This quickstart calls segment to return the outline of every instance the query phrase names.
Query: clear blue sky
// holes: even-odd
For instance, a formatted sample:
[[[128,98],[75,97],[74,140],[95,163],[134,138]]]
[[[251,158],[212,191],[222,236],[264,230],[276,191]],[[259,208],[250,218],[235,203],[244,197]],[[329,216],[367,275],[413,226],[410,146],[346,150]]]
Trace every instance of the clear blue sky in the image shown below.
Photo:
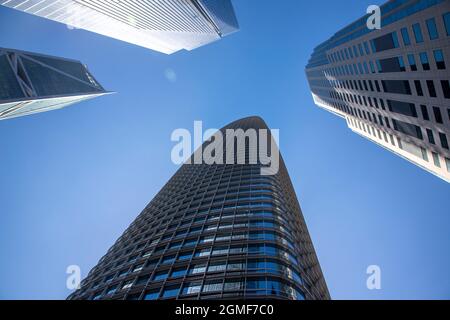
[[[0,122],[0,299],[63,299],[70,293],[65,287],[67,265],[80,264],[84,277],[177,169],[170,159],[172,131],[177,128],[192,128],[194,120],[202,120],[208,128],[220,127],[236,119],[251,115],[261,115],[271,127],[281,129],[281,149],[293,182],[332,296],[336,299],[413,299],[450,298],[450,211],[449,207],[450,185],[351,132],[344,121],[314,106],[304,74],[304,67],[314,47],[363,14],[373,0],[309,1],[288,0],[278,1],[234,0],[235,7],[242,31],[221,41],[191,52],[183,52],[168,56],[81,30],[70,30],[60,24],[0,7],[0,46],[83,60],[105,88],[119,93],[53,112]],[[373,264],[380,265],[382,272],[382,291],[369,291],[366,287],[366,267]],[[177,81],[168,81],[165,70],[174,70]]]

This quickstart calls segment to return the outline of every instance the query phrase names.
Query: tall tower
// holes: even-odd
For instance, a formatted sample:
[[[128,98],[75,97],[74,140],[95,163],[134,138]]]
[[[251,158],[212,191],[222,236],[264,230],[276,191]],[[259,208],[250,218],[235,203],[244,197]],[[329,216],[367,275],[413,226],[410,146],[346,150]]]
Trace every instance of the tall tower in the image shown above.
[[[34,53],[0,48],[0,120],[8,119],[21,116],[63,108],[72,104],[108,94],[88,70],[86,66],[77,61]]]
[[[256,164],[212,164],[184,164],[93,269],[82,283],[81,289],[72,294],[68,299],[131,299],[135,300],[178,299],[229,299],[252,298],[301,299],[326,299],[330,298],[300,207],[283,161],[280,157],[278,172],[273,175],[261,175],[261,161]],[[250,130],[268,130],[262,118],[252,117],[236,121],[219,131],[224,132],[228,129],[242,129],[246,134]],[[245,159],[251,159],[250,137],[246,142]],[[234,142],[233,138],[225,140],[227,146]],[[239,152],[235,152],[235,160],[239,157]],[[211,141],[204,144],[203,151]]]
[[[306,72],[315,103],[322,108],[344,118],[352,131],[389,150],[450,183],[450,26],[450,1],[441,0],[431,1],[424,0],[404,1],[395,0],[388,2],[381,7],[381,30],[370,30],[366,24],[368,16],[363,17],[340,31],[316,48],[306,68]]]
[[[15,9],[66,24],[71,27],[79,28],[168,54],[184,49],[191,50],[218,40],[225,36],[235,32],[239,29],[238,23],[230,0],[163,0],[115,1],[93,0],[0,0],[0,4]]]

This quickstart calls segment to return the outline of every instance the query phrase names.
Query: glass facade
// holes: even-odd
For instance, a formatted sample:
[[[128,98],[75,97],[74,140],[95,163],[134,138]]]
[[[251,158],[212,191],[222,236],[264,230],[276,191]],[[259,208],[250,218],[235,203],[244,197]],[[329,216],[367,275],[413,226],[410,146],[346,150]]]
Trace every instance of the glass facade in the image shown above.
[[[51,110],[60,109],[69,105],[107,93],[88,71],[86,66],[77,61],[14,50],[0,48],[0,91],[0,120],[32,114]]]
[[[192,50],[219,40],[223,37],[235,32],[239,28],[231,0],[198,0],[130,1],[78,0],[20,0],[22,1],[0,0],[0,4],[21,11],[109,37],[168,54],[183,50]]]
[[[281,162],[279,172],[273,176],[262,176],[260,164],[225,165],[207,164],[184,165],[158,194],[83,281],[81,289],[71,295],[69,299],[94,299],[100,295],[100,299],[222,299],[257,298],[296,299],[329,299],[329,294],[294,191],[285,166]],[[260,118],[248,118],[236,122],[224,128],[258,129],[267,127]],[[109,295],[109,288],[122,287],[128,283],[132,285]]]
[[[446,143],[450,136],[450,117],[429,118],[427,113],[418,114],[417,110],[438,109],[440,114],[450,113],[448,101],[450,97],[450,72],[447,62],[450,56],[448,45],[450,8],[450,2],[441,0],[391,0],[381,6],[382,29],[370,30],[366,27],[367,15],[336,33],[333,37],[316,47],[306,68],[306,72],[315,104],[324,109],[344,118],[351,130],[419,166],[448,182],[450,178],[449,172],[431,160],[438,157],[440,163],[444,163],[450,156]],[[442,136],[441,144],[431,144],[424,138],[429,131],[436,137]],[[365,47],[364,55],[352,55],[348,48]],[[356,70],[355,65],[369,66]]]
[[[21,98],[25,96],[24,92],[21,88],[13,70],[6,54],[1,55],[1,50],[0,53],[0,100],[7,100]]]

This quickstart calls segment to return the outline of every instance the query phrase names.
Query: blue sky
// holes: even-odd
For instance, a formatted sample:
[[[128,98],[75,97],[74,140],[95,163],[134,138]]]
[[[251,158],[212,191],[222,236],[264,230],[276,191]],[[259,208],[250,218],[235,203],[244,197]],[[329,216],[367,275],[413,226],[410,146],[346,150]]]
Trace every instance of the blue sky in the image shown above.
[[[280,128],[281,150],[291,176],[333,299],[450,299],[450,213],[448,207],[450,185],[351,132],[344,121],[314,106],[304,73],[304,67],[314,47],[338,30],[364,14],[367,7],[375,2],[366,0],[312,1],[284,0],[280,2],[236,0],[234,4],[242,31],[218,42],[191,52],[182,52],[168,56],[81,30],[70,30],[65,26],[0,6],[0,47],[14,48],[82,60],[105,88],[119,93],[86,102],[58,111],[0,122],[0,299],[63,299],[70,293],[66,288],[66,266],[76,264],[81,266],[84,277],[177,169],[170,159],[172,130],[179,128],[192,129],[194,120],[202,120],[207,128],[217,128],[239,118],[251,115],[261,115],[271,128]],[[366,288],[366,267],[379,264],[382,272],[382,290],[370,291]]]

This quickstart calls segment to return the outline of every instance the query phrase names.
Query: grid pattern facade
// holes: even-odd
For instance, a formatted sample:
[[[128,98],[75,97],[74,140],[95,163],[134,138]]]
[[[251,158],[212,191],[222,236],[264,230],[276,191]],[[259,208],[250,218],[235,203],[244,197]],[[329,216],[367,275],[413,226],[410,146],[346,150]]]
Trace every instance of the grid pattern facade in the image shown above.
[[[142,300],[173,299],[240,299],[245,298],[304,299],[330,299],[329,295],[300,207],[283,161],[281,161],[278,174],[271,176],[261,176],[259,164],[227,165],[185,164],[179,170],[117,241],[83,281],[80,289],[71,295],[68,299],[119,299]],[[225,128],[267,128],[262,119],[254,117],[235,122]]]
[[[40,54],[0,48],[0,120],[6,119],[52,110],[59,109],[78,102],[96,97],[107,93],[88,70],[86,66],[77,61],[48,56]]]
[[[450,35],[450,2],[441,0],[414,0],[388,1],[382,8],[382,28],[378,30],[369,30],[366,25],[367,16],[346,27],[315,49],[306,70],[314,101],[320,107],[346,119],[350,129],[450,183]]]
[[[168,54],[184,49],[191,50],[220,39],[222,37],[238,30],[238,24],[230,0],[159,0],[121,1],[99,0],[0,0],[0,4],[15,9],[66,24],[72,27],[83,29]]]

